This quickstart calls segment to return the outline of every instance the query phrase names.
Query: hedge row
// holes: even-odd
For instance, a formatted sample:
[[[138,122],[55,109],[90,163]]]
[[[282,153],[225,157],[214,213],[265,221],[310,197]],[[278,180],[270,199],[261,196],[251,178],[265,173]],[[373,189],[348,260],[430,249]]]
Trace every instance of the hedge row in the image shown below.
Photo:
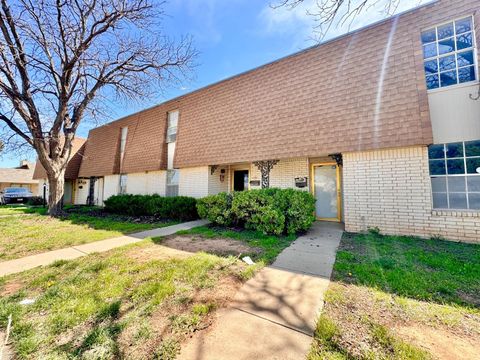
[[[105,200],[105,210],[108,212],[133,216],[154,216],[165,219],[185,221],[198,219],[198,215],[196,207],[196,199],[189,197],[182,196],[170,197],[163,197],[159,195],[137,195],[125,194],[123,195],[115,195]]]
[[[291,189],[285,189],[269,188],[271,189],[253,190],[243,192],[223,193],[206,197],[197,201],[197,207],[200,217],[207,219],[213,223],[225,226],[238,226],[260,231],[266,234],[274,234],[279,235],[283,233],[292,234],[303,232],[309,229],[315,220],[315,198],[308,192]]]

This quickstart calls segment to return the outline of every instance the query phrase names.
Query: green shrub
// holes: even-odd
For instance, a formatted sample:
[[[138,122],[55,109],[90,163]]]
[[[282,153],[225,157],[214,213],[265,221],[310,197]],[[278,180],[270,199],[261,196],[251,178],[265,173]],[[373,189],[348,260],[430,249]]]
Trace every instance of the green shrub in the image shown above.
[[[35,206],[42,205],[43,205],[43,197],[39,196],[32,196],[34,197],[30,197],[27,201],[27,205]]]
[[[121,195],[115,195],[105,200],[105,211],[112,213],[123,214],[131,216],[155,216],[160,218],[184,221],[197,219],[198,215],[196,207],[196,199],[189,197],[180,196],[172,197],[164,197],[157,195],[138,195],[125,194]]]
[[[219,225],[226,226],[234,225],[260,231],[266,234],[274,234],[278,235],[283,233],[294,234],[308,230],[314,221],[315,201],[314,197],[308,192],[291,189],[285,189],[269,188],[271,189],[254,190],[229,194],[223,193],[206,197],[198,201],[197,205],[199,216]]]

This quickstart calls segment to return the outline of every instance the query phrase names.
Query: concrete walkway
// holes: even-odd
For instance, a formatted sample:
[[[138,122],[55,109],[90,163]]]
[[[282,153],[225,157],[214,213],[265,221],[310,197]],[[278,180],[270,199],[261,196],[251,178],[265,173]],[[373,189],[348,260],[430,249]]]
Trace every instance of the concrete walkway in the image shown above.
[[[181,230],[186,230],[209,223],[205,220],[193,221],[151,230],[141,232],[128,235],[85,244],[47,252],[33,255],[0,263],[0,276],[3,276],[28,270],[40,266],[48,265],[58,260],[70,260],[98,252],[104,252],[119,247],[138,242],[148,237],[154,237],[171,235]]]
[[[279,255],[273,265],[262,270],[253,278],[243,285],[236,295],[231,307],[218,312],[215,324],[210,330],[197,333],[182,349],[179,359],[195,360],[288,359],[304,359],[309,350],[316,321],[323,306],[323,296],[329,284],[336,253],[343,231],[342,225],[335,223],[317,222],[307,234],[299,238]]]

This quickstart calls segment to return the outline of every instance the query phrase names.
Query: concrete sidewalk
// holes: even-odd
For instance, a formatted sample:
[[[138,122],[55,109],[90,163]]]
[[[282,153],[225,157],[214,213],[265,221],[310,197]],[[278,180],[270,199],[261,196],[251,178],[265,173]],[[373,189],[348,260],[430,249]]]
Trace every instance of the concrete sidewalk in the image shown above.
[[[171,235],[181,230],[186,230],[209,223],[205,220],[193,221],[151,230],[141,232],[128,235],[85,244],[47,252],[33,255],[0,263],[0,276],[3,276],[28,270],[40,266],[48,265],[58,260],[69,260],[85,256],[92,253],[103,252],[119,247],[138,242],[148,237],[154,237]]]
[[[337,249],[343,232],[343,226],[337,223],[317,222],[305,236],[300,237],[279,255],[273,265],[262,270],[253,278],[244,284],[236,295],[231,307],[218,312],[215,324],[211,329],[199,333],[183,347],[179,359],[197,360],[210,359],[218,360],[265,359],[304,359],[309,350],[316,321],[323,306],[323,296],[329,284]]]

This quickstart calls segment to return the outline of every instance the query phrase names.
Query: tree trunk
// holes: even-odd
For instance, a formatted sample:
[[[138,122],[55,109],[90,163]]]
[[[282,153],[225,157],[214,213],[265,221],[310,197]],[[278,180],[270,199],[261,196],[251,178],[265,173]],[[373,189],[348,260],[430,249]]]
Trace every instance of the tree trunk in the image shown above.
[[[48,175],[49,188],[48,201],[48,214],[52,216],[58,216],[62,214],[64,189],[64,181],[65,170],[60,170],[62,171],[54,172]]]

